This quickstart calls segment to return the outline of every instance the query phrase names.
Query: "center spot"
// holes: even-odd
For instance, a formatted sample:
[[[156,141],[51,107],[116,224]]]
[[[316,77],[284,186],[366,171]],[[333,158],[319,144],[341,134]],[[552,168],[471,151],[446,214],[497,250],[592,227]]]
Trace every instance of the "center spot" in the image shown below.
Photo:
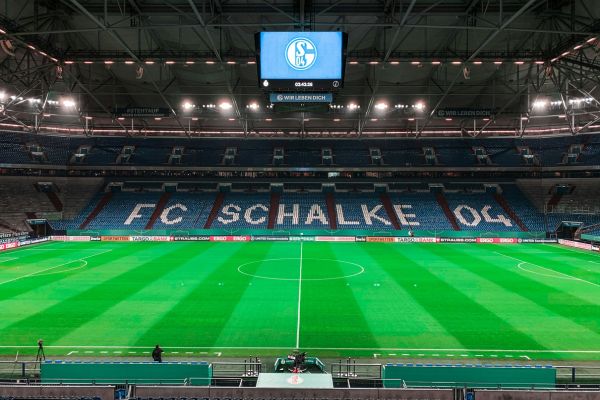
[[[316,281],[342,279],[353,277],[362,274],[365,268],[359,264],[352,262],[332,259],[314,258],[302,258],[302,281]],[[237,268],[241,274],[257,278],[276,280],[297,281],[300,275],[300,257],[290,257],[286,258],[279,258],[260,260],[248,262],[241,265]]]

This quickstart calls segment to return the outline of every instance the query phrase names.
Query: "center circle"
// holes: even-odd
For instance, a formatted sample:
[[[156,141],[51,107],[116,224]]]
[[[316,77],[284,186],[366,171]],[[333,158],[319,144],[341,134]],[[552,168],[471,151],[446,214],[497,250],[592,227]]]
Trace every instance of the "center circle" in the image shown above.
[[[252,261],[239,265],[237,269],[239,273],[251,277],[264,279],[288,281],[298,281],[300,276],[300,262],[302,262],[302,281],[323,281],[350,278],[361,274],[366,270],[362,265],[352,262],[334,259],[314,258],[284,257]]]

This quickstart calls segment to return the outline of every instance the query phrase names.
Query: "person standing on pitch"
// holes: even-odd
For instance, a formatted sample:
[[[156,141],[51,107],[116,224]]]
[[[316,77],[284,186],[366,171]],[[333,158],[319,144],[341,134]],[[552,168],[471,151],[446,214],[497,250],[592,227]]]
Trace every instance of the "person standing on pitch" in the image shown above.
[[[157,344],[154,349],[152,353],[152,357],[155,362],[163,363],[162,362],[162,353],[165,351]]]
[[[45,362],[45,355],[43,345],[43,339],[39,339],[37,343],[38,345],[38,350],[36,358],[36,362],[44,360]]]

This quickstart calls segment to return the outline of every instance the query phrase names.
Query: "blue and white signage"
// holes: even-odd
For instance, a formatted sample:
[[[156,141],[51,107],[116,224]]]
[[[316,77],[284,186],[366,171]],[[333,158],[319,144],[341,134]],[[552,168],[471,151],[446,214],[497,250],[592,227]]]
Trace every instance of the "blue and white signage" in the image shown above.
[[[320,86],[315,84],[302,85],[298,82],[329,81],[329,87],[341,87],[344,70],[344,51],[345,37],[343,32],[260,32],[258,36],[259,60],[259,75],[261,87],[268,88],[273,81],[280,81],[277,86],[281,87],[283,82],[290,87],[311,89]]]
[[[332,93],[270,93],[270,102],[273,103],[330,103],[333,101],[333,97]]]

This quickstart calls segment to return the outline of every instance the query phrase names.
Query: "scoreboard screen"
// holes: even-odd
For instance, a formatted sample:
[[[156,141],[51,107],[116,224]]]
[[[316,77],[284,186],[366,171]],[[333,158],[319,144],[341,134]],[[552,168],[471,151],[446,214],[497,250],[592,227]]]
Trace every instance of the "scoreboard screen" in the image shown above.
[[[258,74],[260,87],[266,90],[332,90],[342,87],[345,69],[345,56],[347,40],[347,35],[342,32],[260,32],[256,36]]]

